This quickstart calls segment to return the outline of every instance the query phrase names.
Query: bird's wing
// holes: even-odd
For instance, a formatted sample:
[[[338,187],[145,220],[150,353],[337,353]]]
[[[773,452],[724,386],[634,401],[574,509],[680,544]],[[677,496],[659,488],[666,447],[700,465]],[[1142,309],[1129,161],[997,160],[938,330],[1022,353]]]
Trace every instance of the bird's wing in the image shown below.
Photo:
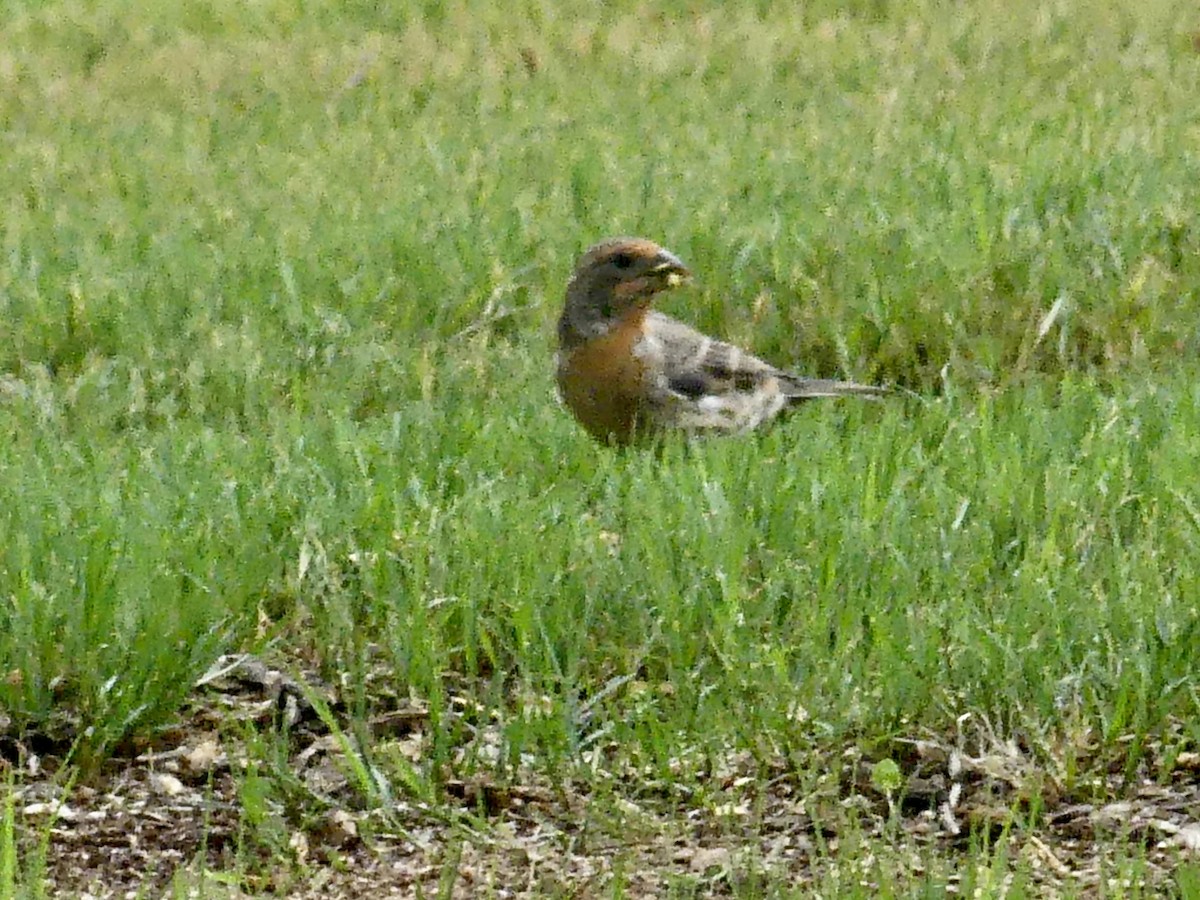
[[[778,368],[731,344],[711,338],[685,324],[662,313],[652,312],[647,315],[645,324],[649,332],[662,346],[663,366],[668,384],[672,390],[691,398],[757,390],[767,383],[777,380],[780,391],[790,399],[799,399],[853,395],[883,395],[888,391],[880,387],[838,380],[807,378]]]
[[[661,344],[664,374],[668,385],[675,392],[692,399],[756,390],[769,381],[787,376],[769,364],[731,344],[711,338],[681,322],[658,312],[650,312],[646,319],[646,327],[650,335]]]
[[[651,398],[661,419],[681,428],[710,431],[745,431],[773,417],[788,403],[780,380],[786,375],[763,361],[730,344],[713,339],[666,315],[652,311],[647,315],[644,326],[658,357],[657,384],[651,386]]]
[[[848,396],[880,397],[887,392],[882,388],[836,380],[807,378],[784,371],[731,344],[711,338],[681,322],[658,312],[650,312],[645,319],[645,329],[660,348],[662,406],[673,409],[676,422],[683,427],[739,431],[754,427],[778,414],[786,405],[810,398]]]

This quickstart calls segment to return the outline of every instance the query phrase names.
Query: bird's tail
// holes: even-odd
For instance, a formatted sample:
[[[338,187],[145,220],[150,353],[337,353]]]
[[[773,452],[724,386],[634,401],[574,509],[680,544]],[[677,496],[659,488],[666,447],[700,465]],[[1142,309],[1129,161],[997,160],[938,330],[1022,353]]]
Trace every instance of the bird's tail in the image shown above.
[[[890,393],[889,388],[834,380],[791,377],[783,385],[783,390],[789,400],[797,401],[806,399],[851,396],[857,396],[869,399],[880,399]]]

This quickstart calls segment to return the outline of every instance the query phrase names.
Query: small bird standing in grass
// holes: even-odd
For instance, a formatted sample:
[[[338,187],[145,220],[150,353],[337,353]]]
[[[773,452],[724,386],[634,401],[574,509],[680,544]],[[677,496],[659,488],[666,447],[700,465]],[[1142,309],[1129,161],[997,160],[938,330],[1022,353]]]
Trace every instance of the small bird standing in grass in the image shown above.
[[[852,395],[878,397],[888,392],[884,388],[832,380],[804,378],[779,369],[730,344],[709,337],[683,323],[650,308],[655,294],[682,284],[691,274],[678,257],[647,239],[615,238],[598,243],[583,254],[567,287],[565,307],[559,322],[557,380],[561,396],[583,427],[599,442],[625,446],[674,429],[695,432],[745,432],[768,422],[793,403],[810,398]]]

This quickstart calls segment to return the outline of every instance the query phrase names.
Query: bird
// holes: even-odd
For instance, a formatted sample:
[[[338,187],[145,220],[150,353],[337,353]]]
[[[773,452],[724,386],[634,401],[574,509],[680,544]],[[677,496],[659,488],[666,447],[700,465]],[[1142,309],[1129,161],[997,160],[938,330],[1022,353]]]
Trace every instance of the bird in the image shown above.
[[[652,308],[656,295],[688,282],[692,273],[679,257],[649,239],[619,236],[598,242],[581,255],[566,288],[565,303],[558,324],[557,383],[561,399],[581,425],[597,442],[620,447],[646,443],[671,432],[695,434],[745,433],[764,425],[796,402],[812,398],[849,396],[882,397],[887,388],[836,380],[806,378],[781,369],[729,343],[708,336],[678,320]]]

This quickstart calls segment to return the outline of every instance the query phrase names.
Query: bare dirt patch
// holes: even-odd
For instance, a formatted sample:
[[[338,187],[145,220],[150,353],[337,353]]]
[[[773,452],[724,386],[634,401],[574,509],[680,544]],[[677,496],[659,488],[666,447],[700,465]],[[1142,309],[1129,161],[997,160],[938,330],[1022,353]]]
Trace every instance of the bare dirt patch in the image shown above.
[[[44,879],[49,895],[159,896],[171,885],[208,896],[401,897],[417,895],[596,896],[620,886],[627,895],[759,893],[780,884],[822,892],[936,882],[955,890],[985,884],[1002,894],[1013,882],[1044,896],[1105,894],[1130,877],[1155,890],[1170,890],[1178,865],[1200,857],[1200,753],[1176,752],[1169,760],[1150,751],[1132,768],[1117,754],[1106,760],[1083,739],[1072,742],[1075,765],[1095,774],[1068,785],[1046,755],[977,727],[956,735],[897,741],[872,760],[854,746],[829,760],[827,777],[803,781],[785,760],[732,752],[705,773],[702,790],[648,777],[622,761],[618,747],[594,751],[588,777],[549,778],[529,768],[510,776],[444,773],[435,781],[404,783],[402,766],[379,767],[380,754],[420,767],[428,713],[417,701],[396,697],[369,718],[371,754],[364,753],[340,714],[335,691],[311,678],[301,683],[251,657],[225,659],[201,680],[185,721],[146,744],[130,745],[81,783],[64,785],[60,758],[31,751],[31,736],[5,738],[5,765],[14,775],[18,842],[28,873]],[[287,736],[267,747],[258,736],[266,731]],[[476,742],[496,739],[477,728]]]

